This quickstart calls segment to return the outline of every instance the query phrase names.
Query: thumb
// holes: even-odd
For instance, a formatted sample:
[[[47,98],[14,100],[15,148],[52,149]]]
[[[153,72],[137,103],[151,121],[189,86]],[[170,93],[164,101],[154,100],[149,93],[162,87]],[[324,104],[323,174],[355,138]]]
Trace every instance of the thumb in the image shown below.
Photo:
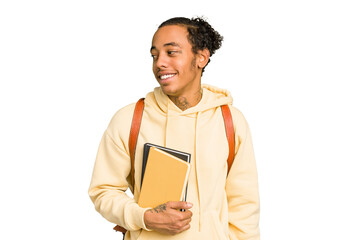
[[[168,206],[173,209],[190,209],[193,205],[193,204],[189,202],[179,201],[171,201],[173,202],[168,202]]]

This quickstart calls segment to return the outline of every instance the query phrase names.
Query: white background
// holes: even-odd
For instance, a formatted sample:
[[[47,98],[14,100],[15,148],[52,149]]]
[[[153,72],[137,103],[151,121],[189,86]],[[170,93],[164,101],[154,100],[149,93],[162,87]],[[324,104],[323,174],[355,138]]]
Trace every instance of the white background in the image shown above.
[[[1,239],[120,239],[120,234],[112,231],[113,224],[109,223],[96,212],[87,194],[98,145],[103,132],[114,113],[120,108],[135,101],[157,86],[151,70],[150,46],[153,33],[162,21],[175,16],[204,16],[225,38],[223,46],[213,57],[203,76],[203,82],[231,90],[234,100],[234,105],[244,113],[251,127],[258,167],[261,202],[261,234],[263,240],[360,239],[359,149],[360,141],[359,81],[360,77],[360,9],[356,1],[322,1],[318,0],[288,1],[166,1],[82,1],[78,0],[48,1],[9,1],[0,2],[0,102],[1,106],[0,131],[1,164],[0,169],[1,196],[0,201]]]

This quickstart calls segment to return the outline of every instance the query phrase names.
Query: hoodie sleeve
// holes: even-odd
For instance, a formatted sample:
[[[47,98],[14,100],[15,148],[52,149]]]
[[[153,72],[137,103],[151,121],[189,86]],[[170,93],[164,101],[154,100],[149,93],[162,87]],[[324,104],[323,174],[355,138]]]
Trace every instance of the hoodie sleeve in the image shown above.
[[[130,158],[127,150],[127,146],[122,139],[127,139],[129,134],[124,131],[130,131],[130,124],[131,120],[126,117],[120,118],[115,115],[107,130],[105,132],[102,138],[98,151],[95,163],[89,191],[89,195],[97,211],[106,219],[111,222],[123,227],[128,230],[133,231],[146,228],[143,217],[147,208],[140,208],[134,199],[129,197],[125,192],[128,188],[128,177],[131,166]],[[122,130],[121,125],[125,134],[121,134]],[[132,118],[132,112],[130,111],[130,115]]]
[[[236,150],[235,158],[227,179],[226,188],[228,203],[229,235],[231,240],[260,240],[259,225],[259,202],[258,185],[256,165],[254,155],[252,141],[248,125],[245,119],[239,111],[232,109],[235,132]]]

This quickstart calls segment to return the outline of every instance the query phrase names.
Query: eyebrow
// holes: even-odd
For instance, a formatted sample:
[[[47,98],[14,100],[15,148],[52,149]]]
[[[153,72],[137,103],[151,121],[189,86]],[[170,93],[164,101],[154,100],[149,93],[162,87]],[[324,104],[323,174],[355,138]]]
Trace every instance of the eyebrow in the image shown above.
[[[170,43],[166,43],[163,45],[164,47],[169,46],[179,47],[181,46],[177,43],[175,42],[168,42]],[[151,51],[154,49],[156,49],[155,45],[154,47],[153,45],[150,50]]]

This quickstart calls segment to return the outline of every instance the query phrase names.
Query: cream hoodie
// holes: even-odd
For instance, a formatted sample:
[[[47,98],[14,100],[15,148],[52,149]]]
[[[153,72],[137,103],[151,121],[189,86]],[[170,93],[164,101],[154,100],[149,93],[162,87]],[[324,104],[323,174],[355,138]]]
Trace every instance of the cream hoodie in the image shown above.
[[[128,105],[117,112],[112,119],[101,140],[94,168],[89,194],[98,212],[109,221],[128,229],[125,239],[173,239],[199,239],[210,240],[237,239],[256,240],[260,239],[258,226],[259,218],[259,202],[256,167],[251,138],[247,123],[240,111],[231,106],[232,98],[228,91],[203,84],[203,97],[197,105],[184,111],[180,110],[158,87],[146,96],[143,116],[136,149],[135,162],[135,178],[134,199],[128,197],[125,193],[129,185],[130,160],[128,142],[130,128],[135,104]],[[160,234],[146,229],[143,217],[146,209],[139,207],[136,202],[139,196],[143,149],[143,145],[148,142],[172,148],[186,152],[191,153],[191,169],[188,186],[187,201],[193,203],[191,210],[193,214],[190,229],[173,236]],[[228,145],[220,105],[229,104],[233,119],[235,134],[235,159],[228,177],[227,172]]]

